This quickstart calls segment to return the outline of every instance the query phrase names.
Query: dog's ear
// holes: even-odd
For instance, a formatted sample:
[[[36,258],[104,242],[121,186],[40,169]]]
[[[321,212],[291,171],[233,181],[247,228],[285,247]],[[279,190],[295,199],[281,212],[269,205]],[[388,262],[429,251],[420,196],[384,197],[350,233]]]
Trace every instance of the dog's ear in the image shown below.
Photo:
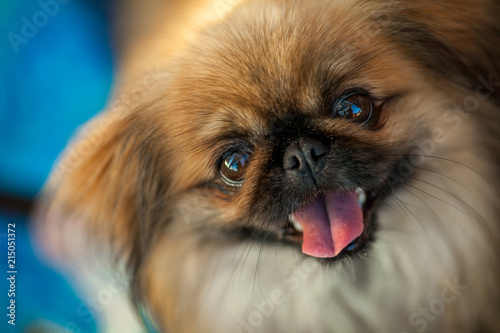
[[[391,13],[381,18],[383,26],[388,28],[387,32],[401,43],[414,55],[423,55],[422,61],[436,72],[447,76],[457,74],[455,82],[474,87],[478,84],[478,77],[486,78],[490,76],[497,77],[500,73],[500,63],[497,56],[500,52],[500,31],[498,31],[498,20],[500,20],[500,3],[492,1],[477,0],[468,0],[422,1],[416,2],[403,0],[391,3]]]
[[[165,210],[168,203],[166,199],[168,189],[167,166],[156,128],[147,117],[140,117],[140,113],[129,113],[122,115],[118,112],[112,112],[98,118],[85,127],[80,136],[65,153],[51,177],[42,195],[39,216],[45,224],[49,223],[55,226],[48,230],[60,230],[70,225],[73,230],[78,230],[76,223],[91,237],[103,240],[95,243],[109,244],[117,251],[126,254],[130,265],[138,265],[137,259],[142,256],[151,242],[155,228],[160,226],[167,217]]]

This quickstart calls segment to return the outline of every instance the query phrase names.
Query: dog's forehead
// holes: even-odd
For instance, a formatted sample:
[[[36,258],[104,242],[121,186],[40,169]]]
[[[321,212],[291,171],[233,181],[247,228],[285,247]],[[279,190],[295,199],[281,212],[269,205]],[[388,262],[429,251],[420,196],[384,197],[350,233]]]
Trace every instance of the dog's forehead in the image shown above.
[[[356,22],[366,19],[363,14],[356,15],[347,9],[343,10],[333,10],[328,13],[310,13],[311,21],[304,21],[304,16],[285,7],[271,6],[273,10],[259,9],[260,15],[249,16],[244,13],[237,15],[227,22],[209,29],[203,36],[203,42],[196,46],[190,59],[193,79],[198,82],[197,95],[203,97],[205,101],[216,101],[219,106],[211,117],[222,122],[230,121],[257,128],[262,119],[267,120],[274,117],[285,118],[290,113],[299,112],[313,116],[326,111],[321,109],[326,97],[334,95],[354,86],[363,87],[364,74],[370,71],[375,53],[380,52],[370,46],[376,37],[371,35],[370,40],[358,38],[361,45],[353,45],[352,40],[357,38],[353,34],[362,34],[356,27]],[[351,19],[345,17],[345,11],[349,12]]]
[[[225,133],[249,133],[253,136],[267,135],[276,123],[290,122],[290,119],[313,119],[330,115],[336,99],[350,89],[359,88],[366,90],[379,99],[392,95],[394,90],[404,89],[405,82],[410,82],[404,68],[410,67],[400,62],[398,54],[386,43],[381,42],[385,37],[379,33],[372,32],[368,37],[365,26],[376,14],[341,6],[335,6],[323,12],[316,11],[314,6],[308,6],[309,13],[297,12],[285,5],[276,6],[274,1],[273,10],[269,10],[265,5],[256,9],[258,15],[247,15],[245,11],[202,33],[202,42],[193,47],[184,60],[182,73],[177,82],[182,100],[182,110],[188,110],[197,114],[195,128],[202,129],[203,139],[223,137]]]

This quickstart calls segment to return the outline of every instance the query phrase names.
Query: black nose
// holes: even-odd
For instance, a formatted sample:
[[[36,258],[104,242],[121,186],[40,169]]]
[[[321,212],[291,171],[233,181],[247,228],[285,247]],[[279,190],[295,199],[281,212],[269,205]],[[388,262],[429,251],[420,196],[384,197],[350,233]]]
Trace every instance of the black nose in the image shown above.
[[[299,139],[288,146],[285,151],[283,159],[283,166],[285,170],[301,174],[303,177],[307,175],[315,179],[317,175],[323,168],[325,164],[324,156],[326,155],[327,149],[324,144],[314,139]]]

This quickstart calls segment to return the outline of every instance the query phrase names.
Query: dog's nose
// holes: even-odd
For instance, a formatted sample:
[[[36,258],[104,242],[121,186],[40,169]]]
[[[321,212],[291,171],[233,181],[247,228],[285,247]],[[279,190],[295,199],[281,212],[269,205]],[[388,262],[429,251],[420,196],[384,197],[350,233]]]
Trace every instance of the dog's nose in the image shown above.
[[[317,140],[313,139],[299,139],[288,146],[285,151],[283,159],[283,166],[285,170],[301,174],[302,176],[309,175],[315,180],[317,174],[322,170],[325,164],[324,156],[326,155],[327,149],[324,144]]]

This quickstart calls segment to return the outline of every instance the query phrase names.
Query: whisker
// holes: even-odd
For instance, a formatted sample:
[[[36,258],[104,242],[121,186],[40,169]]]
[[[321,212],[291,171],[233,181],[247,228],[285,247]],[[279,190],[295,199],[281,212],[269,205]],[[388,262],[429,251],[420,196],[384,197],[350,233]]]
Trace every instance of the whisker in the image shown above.
[[[249,248],[245,257],[242,263],[241,269],[240,272],[239,281],[240,279],[240,286],[241,284],[241,280],[243,273],[244,269],[243,269],[246,262],[254,244],[255,244],[255,239],[251,239],[253,240],[250,243]]]
[[[413,220],[417,221],[417,222],[420,226],[423,232],[425,233],[426,237],[428,237],[428,235],[424,227],[420,221],[419,221],[415,215],[408,207],[405,202],[400,199],[393,193],[391,193],[391,196],[405,208],[402,209],[407,212],[406,214],[410,221],[412,220],[408,214],[409,212],[413,218]]]
[[[262,240],[261,239],[261,244],[260,246],[256,264],[254,275],[254,279],[252,289],[252,294],[254,294],[256,281],[258,269],[259,261],[260,263],[261,254],[263,246],[266,241],[268,237],[271,221],[270,219],[267,223],[266,227],[264,228],[265,230],[264,236]]]
[[[414,193],[405,188],[402,189],[406,191],[406,192],[410,194],[416,198],[425,205],[428,209],[434,216],[437,220],[441,221],[441,220],[432,208],[428,205],[426,201],[421,198]],[[406,183],[405,185],[407,185]]]
[[[444,173],[429,169],[415,166],[415,168],[432,173],[439,175],[445,178],[450,180],[459,185],[466,191],[470,193],[470,190],[463,184],[459,181],[452,177],[445,174]]]
[[[402,218],[404,218],[403,214],[394,207],[393,206],[388,203],[390,202],[386,202],[385,205],[397,214]],[[390,199],[394,200],[393,198]]]
[[[439,156],[430,155],[422,154],[410,154],[413,156],[432,158],[439,160],[441,160],[457,164],[473,172],[477,175],[482,178],[482,179],[485,183],[489,184],[487,180],[483,175],[473,168],[462,162],[455,160]],[[401,156],[401,154],[385,154],[385,156]]]
[[[407,186],[412,188],[429,196],[435,199],[452,207],[463,213],[465,215],[470,216],[470,215],[456,206],[436,196],[431,194],[412,185],[408,183],[405,183],[404,186]]]
[[[439,186],[430,182],[417,178],[414,177],[413,179],[422,182],[439,190],[444,192],[458,201],[462,204],[474,215],[479,218],[479,216],[471,206],[461,198],[454,193],[450,192]]]

